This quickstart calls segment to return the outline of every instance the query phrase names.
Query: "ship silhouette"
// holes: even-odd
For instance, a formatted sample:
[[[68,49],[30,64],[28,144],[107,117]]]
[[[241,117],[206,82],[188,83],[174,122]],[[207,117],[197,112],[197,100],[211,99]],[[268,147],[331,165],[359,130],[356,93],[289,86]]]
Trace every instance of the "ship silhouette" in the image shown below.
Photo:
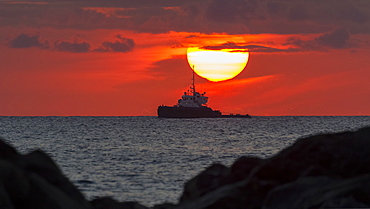
[[[214,110],[206,105],[208,101],[208,97],[203,92],[202,94],[196,91],[194,74],[195,74],[193,69],[192,84],[189,90],[182,95],[181,99],[179,99],[177,104],[172,106],[166,106],[164,105],[158,106],[157,113],[158,113],[158,117],[163,118],[249,118],[252,117],[248,114],[244,115],[238,114],[232,114],[224,115],[218,110]]]

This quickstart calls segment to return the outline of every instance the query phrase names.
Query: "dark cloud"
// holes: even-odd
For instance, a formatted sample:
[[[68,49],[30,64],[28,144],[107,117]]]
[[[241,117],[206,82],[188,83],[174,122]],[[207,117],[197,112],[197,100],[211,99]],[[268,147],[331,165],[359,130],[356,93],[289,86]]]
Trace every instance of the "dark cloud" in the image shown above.
[[[62,1],[50,0],[41,2],[19,1],[16,5],[8,2],[0,2],[0,26],[49,27],[54,28],[87,30],[100,29],[114,29],[153,33],[162,33],[170,31],[211,33],[223,33],[233,34],[250,33],[254,34],[263,33],[287,34],[308,33],[322,33],[333,28],[347,28],[352,34],[361,33],[370,33],[370,0],[313,0],[307,1],[285,0],[212,0],[179,0],[175,1],[161,0],[109,0],[105,1],[97,0],[86,1],[80,0]]]
[[[353,33],[370,33],[370,1],[366,0],[358,0],[354,1],[348,0],[315,0],[309,1],[283,0],[266,0],[262,1],[246,0],[240,1],[214,0],[209,3],[205,13],[208,21],[215,23],[212,29],[218,32],[222,27],[227,29],[223,32],[232,33],[242,33],[237,28],[227,27],[226,23],[235,25],[242,23],[245,27],[245,33],[251,33],[255,34],[262,33],[292,34],[296,33],[322,33],[333,28],[346,28]],[[209,23],[199,22],[205,26],[209,26]],[[203,27],[205,30],[210,28]]]
[[[255,0],[248,0],[244,1],[236,0],[212,0],[209,4],[207,9],[206,10],[206,14],[207,18],[213,21],[222,22],[232,22],[239,21],[244,17],[248,15],[253,13],[255,11],[257,3]]]
[[[360,23],[364,23],[368,22],[369,18],[369,16],[368,11],[364,11],[363,8],[357,7],[356,5],[352,4],[346,4],[341,10],[340,18],[343,20],[348,20],[354,22]]]
[[[233,52],[282,52],[285,50],[281,49],[270,47],[259,45],[249,44],[243,45],[239,45],[233,42],[228,42],[226,43],[214,46],[206,46],[202,47],[203,49],[214,50],[229,49],[233,49]]]
[[[90,44],[86,42],[74,42],[60,41],[56,41],[54,44],[54,46],[55,50],[59,51],[63,51],[77,53],[85,53],[90,51]]]
[[[263,53],[282,52],[294,52],[317,51],[323,51],[333,49],[338,49],[351,47],[354,46],[350,44],[350,33],[345,29],[337,29],[330,32],[325,33],[319,37],[309,40],[303,40],[297,37],[292,37],[288,39],[285,43],[280,44],[276,43],[262,44],[239,44],[232,42],[227,42],[222,44],[210,46],[203,46],[202,49],[215,50],[230,49],[234,52],[259,52]],[[271,47],[276,46],[278,47]]]
[[[153,74],[154,77],[170,79],[173,83],[179,84],[183,84],[184,86],[188,85],[188,79],[184,79],[183,75],[188,76],[189,74],[189,69],[187,61],[186,56],[182,55],[180,56],[173,56],[169,59],[161,60],[156,62],[150,67],[149,68],[149,72]],[[176,66],[176,71],[173,70],[173,66]]]
[[[343,29],[337,29],[333,31],[325,34],[315,39],[315,43],[316,42],[321,45],[336,49],[342,48],[346,47],[350,38],[350,34],[347,30]]]
[[[306,8],[301,5],[296,5],[292,7],[291,7],[289,12],[288,14],[288,18],[291,20],[303,20],[308,19],[309,16],[307,12]]]
[[[113,42],[107,41],[102,42],[101,46],[95,49],[91,50],[91,44],[85,41],[76,41],[72,42],[61,40],[54,41],[54,45],[53,49],[57,51],[71,52],[76,53],[85,53],[93,51],[96,52],[128,52],[132,51],[135,47],[135,43],[133,39],[123,37],[120,35],[116,35],[117,41]],[[41,42],[38,35],[28,35],[23,33],[8,42],[9,47],[14,48],[26,48],[35,47],[43,49],[49,49],[49,41]],[[175,45],[172,47],[180,47]]]
[[[281,13],[281,12],[283,8],[283,4],[279,2],[273,1],[272,2],[268,2],[266,5],[267,10],[269,14],[277,15],[277,14]]]
[[[169,47],[174,48],[186,48],[186,46],[180,43],[176,43],[174,44],[173,44]]]
[[[298,38],[295,37],[289,38],[285,45],[293,45],[299,47],[303,51],[320,51],[330,49],[338,49],[350,47],[350,33],[345,29],[340,28],[342,29],[337,29],[330,32],[324,34],[312,40],[302,40]]]
[[[186,38],[196,38],[201,36],[198,35],[190,35],[188,36],[184,37]]]
[[[120,40],[113,42],[106,41],[102,43],[102,46],[101,46],[94,50],[94,51],[99,52],[128,52],[133,50],[135,46],[135,43],[133,39],[126,38],[121,36],[122,35],[116,35],[116,39],[117,38]]]
[[[49,44],[48,42],[43,42],[43,43],[39,40],[39,36],[37,35],[28,35],[24,33],[22,33],[15,38],[13,39],[9,42],[9,46],[12,48],[26,48],[35,47],[44,49],[48,48]]]

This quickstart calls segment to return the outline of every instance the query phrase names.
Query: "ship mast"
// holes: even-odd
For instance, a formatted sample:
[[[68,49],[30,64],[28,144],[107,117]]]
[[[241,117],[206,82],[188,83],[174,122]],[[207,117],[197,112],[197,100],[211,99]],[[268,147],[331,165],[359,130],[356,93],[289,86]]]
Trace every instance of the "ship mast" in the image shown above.
[[[194,97],[196,92],[195,87],[195,75],[194,64],[192,67],[193,71],[192,76],[192,86],[191,88],[192,90],[193,95]]]

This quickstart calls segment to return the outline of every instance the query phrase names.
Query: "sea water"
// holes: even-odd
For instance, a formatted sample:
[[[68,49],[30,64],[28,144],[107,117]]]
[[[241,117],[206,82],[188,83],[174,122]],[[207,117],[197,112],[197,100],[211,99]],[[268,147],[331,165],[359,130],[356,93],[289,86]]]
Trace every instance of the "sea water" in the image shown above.
[[[109,196],[121,201],[137,201],[146,206],[167,202],[176,203],[181,195],[184,183],[212,164],[216,162],[229,166],[238,158],[242,156],[254,156],[265,158],[272,156],[293,143],[296,139],[314,134],[353,130],[370,125],[370,116],[349,116],[301,117],[287,116],[282,117],[222,118],[184,119],[163,119],[155,117],[0,117],[0,136],[15,147],[18,151],[24,154],[36,149],[41,149],[51,156],[65,174],[83,193],[89,199],[96,197]]]

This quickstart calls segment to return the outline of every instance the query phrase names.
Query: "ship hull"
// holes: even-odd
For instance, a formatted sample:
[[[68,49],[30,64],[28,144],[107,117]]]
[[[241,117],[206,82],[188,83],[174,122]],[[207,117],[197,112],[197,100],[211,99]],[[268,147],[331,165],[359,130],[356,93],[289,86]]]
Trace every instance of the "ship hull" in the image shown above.
[[[222,115],[220,111],[216,110],[212,110],[211,108],[207,107],[188,107],[168,106],[159,106],[158,109],[158,117],[163,118],[250,118],[251,116],[247,114],[248,115],[238,115],[240,114],[235,115],[229,114],[231,115]]]
[[[159,106],[158,109],[158,117],[165,118],[211,118],[222,117],[222,114],[218,111],[212,110],[211,108],[207,107],[192,107],[164,106]]]

